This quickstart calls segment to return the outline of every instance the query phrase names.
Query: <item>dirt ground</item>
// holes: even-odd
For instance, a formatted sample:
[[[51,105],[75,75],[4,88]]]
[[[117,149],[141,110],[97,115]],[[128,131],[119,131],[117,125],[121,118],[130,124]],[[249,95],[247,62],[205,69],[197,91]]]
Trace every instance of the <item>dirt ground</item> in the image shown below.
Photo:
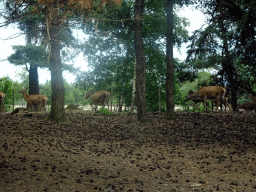
[[[111,192],[118,191],[147,191],[151,192],[164,191],[221,191],[244,192],[256,191],[256,114],[226,113],[202,113],[176,112],[176,120],[166,120],[163,113],[150,114],[151,122],[145,123],[138,122],[135,115],[124,114],[107,116],[79,111],[69,112],[67,114],[67,123],[55,123],[48,120],[48,113],[19,113],[12,116],[8,114],[0,114],[0,192],[6,192],[21,191],[28,192],[47,191],[51,192],[56,191],[78,192],[87,191],[107,191]]]

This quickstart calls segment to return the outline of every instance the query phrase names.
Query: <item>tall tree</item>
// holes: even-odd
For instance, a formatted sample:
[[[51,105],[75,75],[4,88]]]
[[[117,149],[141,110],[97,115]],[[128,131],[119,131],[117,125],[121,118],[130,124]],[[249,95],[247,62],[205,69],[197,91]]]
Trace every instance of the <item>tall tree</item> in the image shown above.
[[[25,65],[26,69],[29,73],[29,94],[39,95],[39,89],[38,72],[37,68],[40,67],[48,67],[49,65],[47,62],[48,54],[42,46],[35,46],[37,45],[27,43],[26,46],[13,46],[13,50],[16,51],[8,57],[8,61],[13,64],[18,65]]]
[[[174,72],[173,53],[173,10],[174,0],[167,0],[167,10],[166,8],[167,16],[167,30],[166,37],[167,41],[166,46],[167,68],[166,77],[166,102],[167,112],[167,116],[169,116],[174,113],[174,106],[175,108],[173,94]]]
[[[27,67],[27,69],[29,73],[29,94],[39,95],[39,86],[38,71],[38,67],[36,63],[30,63],[30,68],[28,69]],[[24,27],[26,35],[27,44],[31,44],[33,38],[36,38],[36,34],[34,31],[36,24],[35,19],[29,18],[30,19],[26,20],[26,23]]]
[[[145,92],[145,82],[146,66],[146,62],[144,48],[143,44],[142,31],[143,12],[144,6],[144,0],[135,0],[134,15],[134,42],[136,58],[136,96],[137,112],[137,116],[139,121],[148,121],[148,116],[146,107]]]
[[[61,49],[60,44],[60,40],[61,26],[63,26],[63,21],[62,16],[59,16],[59,11],[58,6],[59,4],[54,5],[56,6],[51,5],[46,7],[46,13],[45,11],[46,17],[47,29],[51,29],[47,31],[49,44],[49,49],[51,50],[49,62],[50,64],[51,77],[52,93],[52,105],[50,114],[50,118],[53,120],[58,121],[63,121],[65,120],[64,99],[64,87],[62,74],[61,63],[61,58],[60,53]]]
[[[175,3],[178,5],[183,6],[184,4],[188,5],[189,4],[193,4],[193,0],[184,0],[180,1],[172,0],[167,0],[166,2],[167,6],[166,7],[167,23],[166,40],[167,40],[166,45],[167,68],[166,77],[166,102],[167,110],[166,114],[168,118],[173,115],[174,111],[174,106],[175,108],[174,101],[173,93],[174,87],[174,67],[173,54],[174,34],[174,23],[173,25],[174,20],[173,11],[173,7]]]
[[[237,83],[238,85],[236,78],[236,71],[234,65],[233,63],[232,65],[232,58],[231,60],[232,55],[230,54],[228,42],[227,29],[224,22],[225,22],[226,18],[224,16],[223,9],[225,9],[223,4],[223,0],[221,0],[221,2],[218,10],[220,14],[221,19],[219,19],[220,26],[222,35],[223,44],[223,48],[222,55],[224,55],[223,58],[222,64],[223,72],[224,70],[227,74],[228,80],[230,84],[231,90],[231,104],[233,109],[236,110],[237,106],[237,92],[238,88]]]

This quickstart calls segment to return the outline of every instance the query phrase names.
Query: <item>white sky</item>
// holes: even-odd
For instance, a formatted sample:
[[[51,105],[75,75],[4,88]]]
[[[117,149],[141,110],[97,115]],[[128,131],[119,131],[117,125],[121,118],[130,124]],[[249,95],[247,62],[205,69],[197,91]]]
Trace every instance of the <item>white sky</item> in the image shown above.
[[[12,49],[12,45],[25,45],[25,35],[21,36],[14,39],[8,39],[15,34],[21,32],[16,28],[12,26],[7,28],[0,28],[0,32],[1,36],[0,41],[0,59],[1,63],[0,78],[8,75],[11,79],[19,81],[18,73],[22,71],[22,67],[19,67],[9,63],[8,61],[3,61],[14,52]],[[189,19],[191,25],[186,29],[190,32],[190,36],[194,30],[201,28],[204,22],[205,17],[202,13],[197,10],[192,9],[187,7],[183,7],[178,13],[179,16],[185,17]],[[39,77],[39,83],[44,83],[48,80],[50,80],[50,71],[48,70],[38,69]],[[183,60],[186,58],[186,45],[184,44],[181,48],[179,53],[177,49],[178,48],[174,48],[174,57]],[[81,53],[79,57],[75,62],[75,67],[80,67],[82,71],[87,70],[87,62],[83,58]],[[67,72],[63,72],[63,77],[70,83],[74,82],[75,76]]]

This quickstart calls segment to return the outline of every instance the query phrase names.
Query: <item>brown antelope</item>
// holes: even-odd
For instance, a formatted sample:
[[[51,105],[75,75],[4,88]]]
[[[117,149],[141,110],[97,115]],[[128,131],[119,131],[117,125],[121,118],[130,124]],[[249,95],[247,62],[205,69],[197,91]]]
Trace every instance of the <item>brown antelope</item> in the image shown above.
[[[194,109],[196,105],[197,104],[201,102],[203,102],[203,99],[199,96],[197,97],[196,97],[190,99],[194,102],[193,107]],[[206,104],[208,104],[208,107],[209,105],[208,101]],[[188,101],[187,99],[186,101]],[[198,109],[198,108],[197,107],[197,109]]]
[[[1,112],[3,108],[4,111],[4,105],[5,93],[4,93],[0,91],[0,106],[1,110],[0,110]]]
[[[254,94],[250,93],[249,96],[254,103],[256,103],[256,96]]]
[[[203,100],[204,104],[204,107],[206,107],[206,99],[215,100],[216,106],[217,107],[216,110],[217,110],[221,103],[221,100],[225,98],[224,97],[226,93],[226,89],[220,86],[203,86],[205,87],[201,87],[195,94],[191,89],[186,97],[186,101],[191,100],[197,100],[195,101],[200,102],[199,100],[201,99],[201,103]]]
[[[27,107],[32,109],[33,105],[38,105],[41,111],[42,108],[46,111],[45,105],[48,100],[48,98],[46,96],[42,95],[27,95],[27,91],[28,87],[22,90],[18,91],[18,93],[23,93],[23,96],[27,103]]]
[[[95,94],[92,94],[92,91],[87,92],[85,96],[85,99],[91,98],[91,99],[95,105],[95,109],[97,110],[97,104],[101,103],[102,104],[105,106],[105,102],[107,102],[108,108],[109,110],[109,102],[108,104],[109,100],[110,94],[109,92],[105,90],[100,90],[102,91],[97,91],[93,93]]]
[[[237,109],[244,109],[246,111],[253,111],[253,109],[256,114],[256,104],[253,102],[247,102],[243,104],[237,106]]]
[[[222,106],[222,103],[225,107],[225,112],[226,110],[227,106],[229,111],[231,110],[231,108],[228,102],[227,102],[229,98],[230,97],[224,97],[222,100],[222,97],[220,101]],[[217,105],[217,100],[215,99],[211,101],[216,104],[214,105]]]
[[[223,97],[225,98],[220,100],[221,103],[219,104],[223,104],[225,107],[225,112],[226,110],[227,106],[230,112],[230,108],[231,109],[229,104],[227,102],[228,98],[229,99],[228,97]],[[191,99],[194,103],[193,108],[195,108],[195,105],[200,102],[203,102],[203,99],[200,97],[196,97]],[[207,100],[211,100],[211,102],[215,104],[216,107],[217,101],[216,99],[209,99]],[[209,107],[209,102],[206,102],[206,106]],[[213,110],[213,104],[212,106],[212,112]]]

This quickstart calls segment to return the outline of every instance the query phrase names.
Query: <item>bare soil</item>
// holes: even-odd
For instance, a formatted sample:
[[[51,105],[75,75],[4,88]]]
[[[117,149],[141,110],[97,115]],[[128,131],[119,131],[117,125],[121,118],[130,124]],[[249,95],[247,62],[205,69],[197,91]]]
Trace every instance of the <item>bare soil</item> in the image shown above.
[[[0,192],[17,191],[33,192],[42,191],[70,191],[74,192],[83,191],[148,191],[152,192],[159,191],[233,191],[247,191],[245,192],[256,191],[256,114],[224,113],[201,113],[175,112],[176,120],[166,120],[163,113],[150,114],[151,122],[143,123],[138,122],[135,115],[124,114],[107,116],[79,111],[67,112],[67,123],[55,123],[48,120],[48,113],[19,113],[12,116],[8,114],[0,114]]]

